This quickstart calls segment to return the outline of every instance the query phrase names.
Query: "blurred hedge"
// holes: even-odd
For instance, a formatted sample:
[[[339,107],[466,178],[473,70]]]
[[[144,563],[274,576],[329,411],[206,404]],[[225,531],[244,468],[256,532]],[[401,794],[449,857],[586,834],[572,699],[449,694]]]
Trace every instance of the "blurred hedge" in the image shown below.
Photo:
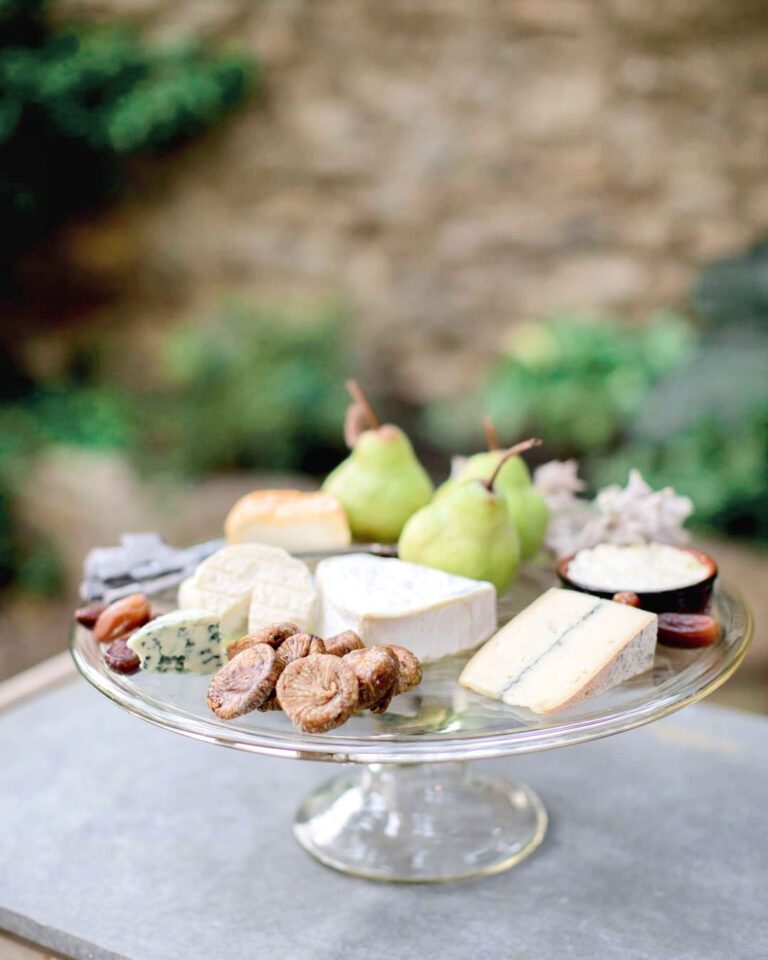
[[[243,303],[229,303],[210,316],[167,332],[162,342],[158,366],[163,373],[157,386],[128,388],[112,385],[101,361],[109,345],[99,341],[86,347],[87,356],[73,352],[68,371],[52,380],[36,383],[23,397],[0,406],[0,584],[16,579],[24,588],[46,593],[56,582],[56,566],[45,543],[25,544],[13,524],[12,493],[25,479],[36,454],[52,444],[67,444],[105,450],[119,450],[144,472],[171,474],[180,480],[233,469],[300,470],[318,474],[327,471],[345,454],[341,426],[347,401],[343,383],[355,366],[345,317],[336,306],[322,306],[301,313],[258,309]]]
[[[129,159],[165,152],[211,126],[242,100],[258,79],[255,62],[235,54],[211,54],[193,42],[172,47],[151,45],[124,28],[87,26],[53,27],[46,17],[46,4],[37,0],[0,0],[0,221],[4,225],[0,242],[0,271],[7,270],[21,253],[48,235],[58,223],[115,194],[124,183]]]

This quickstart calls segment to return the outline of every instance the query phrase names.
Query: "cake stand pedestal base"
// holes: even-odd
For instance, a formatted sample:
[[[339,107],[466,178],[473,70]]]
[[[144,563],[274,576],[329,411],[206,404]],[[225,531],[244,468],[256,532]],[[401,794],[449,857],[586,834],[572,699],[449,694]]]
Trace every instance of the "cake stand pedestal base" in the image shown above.
[[[502,779],[475,775],[464,763],[370,765],[331,780],[306,798],[295,817],[294,834],[303,847],[322,863],[343,872],[365,878],[393,882],[429,883],[462,880],[501,872],[520,862],[542,842],[547,826],[547,813],[541,801],[527,786],[510,783]]]

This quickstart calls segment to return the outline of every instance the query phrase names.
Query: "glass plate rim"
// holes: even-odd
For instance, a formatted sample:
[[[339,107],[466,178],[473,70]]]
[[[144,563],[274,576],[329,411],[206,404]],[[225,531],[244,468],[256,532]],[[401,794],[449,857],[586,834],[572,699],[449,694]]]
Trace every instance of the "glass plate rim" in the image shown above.
[[[383,739],[334,735],[333,739],[315,738],[299,731],[267,732],[228,726],[217,718],[205,719],[187,715],[184,711],[157,706],[130,686],[129,679],[114,673],[107,668],[94,641],[84,642],[77,630],[73,630],[70,647],[75,664],[83,677],[108,699],[132,714],[159,727],[201,741],[268,756],[331,762],[411,764],[485,759],[535,752],[589,741],[629,730],[664,717],[705,697],[726,681],[740,665],[750,644],[753,630],[752,614],[738,592],[725,585],[717,585],[716,594],[730,609],[740,635],[725,650],[721,659],[696,678],[698,682],[630,706],[537,729],[518,727],[511,731],[488,734],[468,733],[459,737],[421,735],[417,738]]]

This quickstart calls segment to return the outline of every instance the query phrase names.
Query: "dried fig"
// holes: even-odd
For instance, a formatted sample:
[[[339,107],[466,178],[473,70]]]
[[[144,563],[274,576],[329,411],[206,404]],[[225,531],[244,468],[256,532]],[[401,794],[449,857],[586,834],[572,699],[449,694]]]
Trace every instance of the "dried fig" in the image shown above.
[[[260,712],[281,711],[282,709],[276,695],[276,690],[274,690],[265,701],[257,708]]]
[[[326,653],[337,656],[342,657],[353,650],[364,648],[365,645],[359,636],[352,630],[347,630],[332,637],[325,641]]]
[[[314,654],[290,663],[280,676],[277,686],[277,697],[283,709],[297,727],[305,732],[321,733],[340,726],[354,713],[358,706],[358,681],[354,670],[343,659],[330,655]]]
[[[261,706],[268,698],[273,691],[281,670],[281,665],[278,661],[274,649],[266,643],[259,643],[242,651],[219,670],[211,679],[207,695],[207,702],[211,710],[222,719],[231,719],[245,714]]]
[[[397,688],[395,694],[401,694],[417,686],[421,683],[423,673],[421,663],[415,654],[403,647],[390,644],[389,649],[396,657],[399,663],[399,675]]]
[[[295,660],[314,654],[325,654],[326,650],[323,640],[316,635],[305,633],[297,633],[285,640],[277,650],[277,657],[284,667]]]
[[[137,593],[125,597],[109,605],[99,616],[95,623],[93,631],[95,639],[100,643],[107,643],[134,631],[148,622],[151,618],[151,610],[149,602],[145,595]]]
[[[230,642],[226,647],[227,657],[230,661],[242,651],[259,643],[264,643],[276,649],[289,637],[299,632],[299,628],[296,624],[289,622],[279,622],[256,630],[237,640]]]
[[[105,651],[104,658],[107,665],[114,671],[125,674],[132,674],[137,672],[140,668],[140,659],[138,655],[128,647],[125,637],[121,637],[112,642]]]
[[[79,608],[75,612],[75,621],[89,630],[93,630],[96,622],[101,614],[107,609],[107,605],[103,603],[95,603]]]
[[[376,707],[388,696],[386,707],[398,684],[399,672],[399,664],[397,656],[387,646],[374,646],[349,652],[342,660],[351,666],[358,680],[359,688],[359,708],[364,709]]]

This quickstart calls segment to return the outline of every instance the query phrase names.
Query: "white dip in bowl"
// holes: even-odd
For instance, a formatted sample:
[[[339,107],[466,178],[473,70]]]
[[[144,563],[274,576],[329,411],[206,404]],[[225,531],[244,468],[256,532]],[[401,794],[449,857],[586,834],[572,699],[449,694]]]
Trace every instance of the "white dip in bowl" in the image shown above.
[[[622,546],[611,544],[601,544],[591,548],[581,550],[569,561],[566,576],[581,588],[604,592],[632,591],[642,593],[672,590],[696,584],[706,579],[713,571],[695,552],[661,543]]]

